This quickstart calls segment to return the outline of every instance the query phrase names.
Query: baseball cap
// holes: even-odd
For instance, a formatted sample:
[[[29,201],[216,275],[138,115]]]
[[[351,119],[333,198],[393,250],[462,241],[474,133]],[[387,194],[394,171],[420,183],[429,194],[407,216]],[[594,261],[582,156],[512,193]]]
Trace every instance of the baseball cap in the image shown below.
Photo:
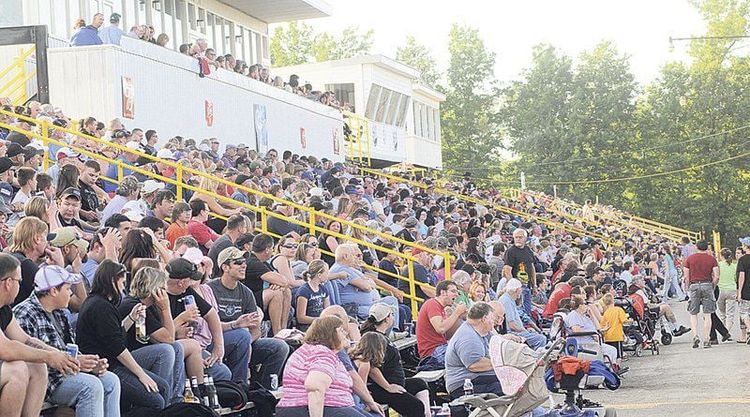
[[[1,159],[0,157],[0,174],[7,172],[14,165],[10,158],[6,157],[2,157]]]
[[[369,316],[373,318],[376,322],[380,322],[386,319],[388,315],[395,314],[395,306],[391,306],[387,304],[383,303],[376,303],[371,306],[369,310]]]
[[[80,202],[81,198],[81,193],[79,189],[75,187],[67,187],[61,194],[60,198],[63,200],[69,197],[73,197],[79,200]]]
[[[512,291],[518,289],[522,287],[522,284],[520,280],[514,278],[510,280],[509,280],[505,287],[507,291]]]
[[[180,279],[189,278],[198,281],[203,278],[203,274],[199,272],[196,265],[188,259],[180,258],[176,258],[169,261],[166,268],[170,279]]]
[[[218,256],[217,261],[218,266],[222,265],[228,261],[236,259],[244,259],[246,254],[247,253],[235,247],[231,246],[231,247],[226,248],[221,251]]]
[[[146,180],[143,184],[141,190],[143,194],[150,194],[154,192],[165,188],[165,184],[161,182],[154,180]]]
[[[418,221],[416,218],[417,217],[410,217],[406,219],[405,224],[406,227],[414,227],[417,225]]]
[[[119,22],[121,17],[121,15],[117,13],[112,13],[110,16],[110,22],[112,23]]]
[[[188,248],[183,255],[182,258],[191,261],[193,264],[198,265],[202,263],[204,256],[202,252],[199,248]]]
[[[75,244],[83,255],[88,249],[88,242],[83,239],[76,231],[74,227],[63,227],[56,230],[48,235],[48,242],[54,247],[61,248],[71,244]]]
[[[235,182],[236,184],[241,185],[252,178],[252,176],[250,176],[243,174],[241,174],[236,177]]]
[[[7,151],[6,153],[7,157],[11,158],[19,155],[20,154],[24,153],[24,147],[23,147],[17,143],[10,143],[7,147]]]
[[[139,200],[133,200],[128,202],[122,207],[121,212],[132,222],[140,222],[146,215]]]
[[[126,145],[127,148],[133,150],[139,150],[140,148],[140,143],[136,141],[128,141]]]
[[[35,291],[45,291],[65,283],[72,284],[77,284],[83,281],[81,275],[71,273],[62,267],[57,265],[46,265],[38,269],[34,279]]]
[[[750,247],[750,236],[748,236],[739,239],[740,243],[749,247]]]
[[[324,192],[324,190],[320,187],[314,187],[309,190],[309,194],[312,196],[322,196]]]
[[[160,159],[171,160],[176,160],[176,158],[171,150],[167,149],[162,149],[157,152],[156,157]]]

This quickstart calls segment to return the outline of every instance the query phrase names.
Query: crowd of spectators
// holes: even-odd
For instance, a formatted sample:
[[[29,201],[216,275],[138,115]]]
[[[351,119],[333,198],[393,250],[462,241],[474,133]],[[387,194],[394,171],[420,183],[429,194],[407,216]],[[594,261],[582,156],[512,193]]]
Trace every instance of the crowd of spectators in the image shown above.
[[[507,341],[538,349],[548,342],[540,327],[558,310],[567,310],[570,329],[602,330],[608,358],[620,372],[623,316],[610,300],[625,295],[663,316],[675,336],[690,331],[677,323],[669,304],[652,301],[654,295],[684,299],[690,281],[679,283],[684,260],[700,248],[688,241],[681,245],[637,230],[616,230],[605,223],[594,229],[615,243],[553,229],[535,219],[563,221],[530,200],[511,201],[477,188],[469,177],[446,187],[522,211],[524,216],[509,215],[493,205],[475,204],[437,192],[428,178],[422,188],[359,173],[355,166],[271,149],[262,155],[244,145],[223,144],[216,138],[200,140],[175,136],[164,141],[155,130],[130,129],[117,119],[104,123],[90,117],[74,122],[56,107],[33,102],[23,107],[2,107],[18,116],[0,115],[0,122],[23,131],[0,128],[0,232],[0,284],[0,352],[4,352],[0,384],[26,400],[0,404],[1,414],[12,416],[41,407],[42,400],[92,411],[78,415],[115,415],[114,397],[123,411],[156,410],[180,401],[185,379],[195,377],[203,385],[203,366],[215,380],[256,381],[270,389],[272,375],[283,375],[284,397],[276,408],[280,416],[314,415],[324,407],[338,407],[345,416],[361,416],[361,406],[380,413],[380,402],[407,416],[430,415],[425,384],[406,378],[392,342],[415,324],[421,367],[446,368],[446,385],[454,397],[462,393],[465,378],[474,378],[474,392],[501,392],[488,360],[489,338],[499,328]],[[51,129],[48,136],[62,144],[48,146],[49,167],[43,170],[44,146],[22,132],[39,132],[41,124],[24,120],[21,116],[79,130],[105,143]],[[309,233],[309,228],[287,220],[309,221],[308,214],[294,205],[309,207],[332,217],[317,217],[317,226],[345,237]],[[79,148],[159,175],[156,179],[125,169],[119,183],[117,166],[79,153]],[[246,205],[264,208],[284,218],[268,217],[266,228],[275,238],[260,232],[260,217]],[[182,172],[181,181],[199,191],[183,189],[178,200],[176,164],[211,176]],[[286,338],[298,330],[306,333],[303,346],[290,355]],[[88,403],[75,393],[93,386],[101,395]],[[81,355],[76,360],[60,351],[69,343],[78,343]],[[389,251],[411,253],[413,269]],[[411,317],[410,296],[419,296],[418,317]],[[419,285],[413,295],[406,280],[411,270]],[[419,244],[427,250],[400,244],[388,236]],[[272,195],[279,200],[263,198],[238,186]],[[614,288],[617,280],[625,282],[624,295]],[[134,325],[145,315],[145,332]]]
[[[248,65],[245,61],[235,58],[232,54],[218,55],[215,49],[209,47],[208,42],[205,38],[199,38],[193,43],[186,43],[179,46],[179,52],[199,60],[200,76],[207,76],[214,70],[220,69],[234,72],[261,82],[307,98],[344,111],[352,111],[349,103],[340,103],[332,91],[323,91],[313,90],[311,83],[301,82],[298,75],[292,74],[286,82],[281,76],[271,76],[269,67],[258,64]],[[93,16],[91,24],[87,25],[83,19],[77,19],[74,24],[74,32],[70,40],[70,46],[86,46],[106,44],[112,44],[119,45],[123,36],[138,39],[164,47],[168,45],[170,40],[168,34],[162,33],[157,36],[153,26],[143,25],[133,26],[127,34],[119,26],[121,17],[118,13],[114,13],[109,17],[110,25],[103,28],[104,20],[104,14],[98,13]]]

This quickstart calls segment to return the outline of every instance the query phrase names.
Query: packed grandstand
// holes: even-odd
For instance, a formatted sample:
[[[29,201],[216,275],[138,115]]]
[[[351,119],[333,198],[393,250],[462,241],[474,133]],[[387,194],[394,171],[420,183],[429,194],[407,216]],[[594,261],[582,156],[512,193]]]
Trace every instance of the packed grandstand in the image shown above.
[[[273,149],[261,155],[243,145],[222,145],[221,140],[175,137],[160,141],[157,131],[125,125],[121,120],[71,119],[63,109],[33,101],[22,107],[5,103],[0,115],[0,186],[2,327],[11,340],[26,332],[27,361],[48,366],[29,366],[26,372],[4,364],[3,375],[27,372],[35,386],[22,384],[22,378],[4,383],[3,392],[37,392],[15,408],[29,410],[72,407],[78,416],[155,415],[162,410],[180,410],[198,400],[224,414],[256,412],[260,415],[305,415],[317,404],[340,408],[341,415],[383,415],[385,406],[404,416],[459,415],[469,406],[492,407],[471,395],[490,393],[520,398],[513,414],[541,413],[551,391],[565,391],[554,365],[547,372],[536,362],[562,343],[578,346],[582,358],[592,359],[584,385],[614,389],[627,382],[628,358],[656,352],[691,330],[677,321],[666,299],[687,300],[683,270],[690,255],[711,253],[706,243],[657,233],[617,219],[624,216],[590,203],[579,209],[552,197],[529,193],[509,195],[478,187],[469,177],[453,182],[414,173],[388,174],[322,158]],[[704,346],[731,339],[719,325]],[[244,392],[238,400],[228,394],[233,388]],[[4,337],[2,350],[14,345]],[[522,370],[522,377],[502,369]]]

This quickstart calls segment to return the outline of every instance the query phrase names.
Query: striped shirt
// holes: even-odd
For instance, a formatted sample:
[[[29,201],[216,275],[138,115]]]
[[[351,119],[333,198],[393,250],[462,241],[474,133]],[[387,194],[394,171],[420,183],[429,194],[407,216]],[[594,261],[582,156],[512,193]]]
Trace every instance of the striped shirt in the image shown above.
[[[305,388],[305,380],[311,371],[321,372],[329,376],[332,381],[325,393],[324,406],[329,407],[349,407],[354,406],[352,394],[352,380],[341,361],[337,357],[336,353],[322,345],[313,345],[305,343],[289,357],[284,369],[283,378],[284,395],[277,407],[299,407],[308,405],[308,394]]]

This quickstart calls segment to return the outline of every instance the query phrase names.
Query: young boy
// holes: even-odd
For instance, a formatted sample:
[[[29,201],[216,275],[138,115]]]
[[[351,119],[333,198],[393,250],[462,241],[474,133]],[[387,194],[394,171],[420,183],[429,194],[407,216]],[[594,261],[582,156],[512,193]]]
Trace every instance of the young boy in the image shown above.
[[[623,326],[631,321],[623,309],[614,305],[614,298],[612,294],[605,294],[601,299],[604,305],[604,312],[602,316],[600,324],[603,332],[605,343],[616,348],[618,352],[618,365],[623,354],[622,351],[622,343],[624,340],[624,331]]]

